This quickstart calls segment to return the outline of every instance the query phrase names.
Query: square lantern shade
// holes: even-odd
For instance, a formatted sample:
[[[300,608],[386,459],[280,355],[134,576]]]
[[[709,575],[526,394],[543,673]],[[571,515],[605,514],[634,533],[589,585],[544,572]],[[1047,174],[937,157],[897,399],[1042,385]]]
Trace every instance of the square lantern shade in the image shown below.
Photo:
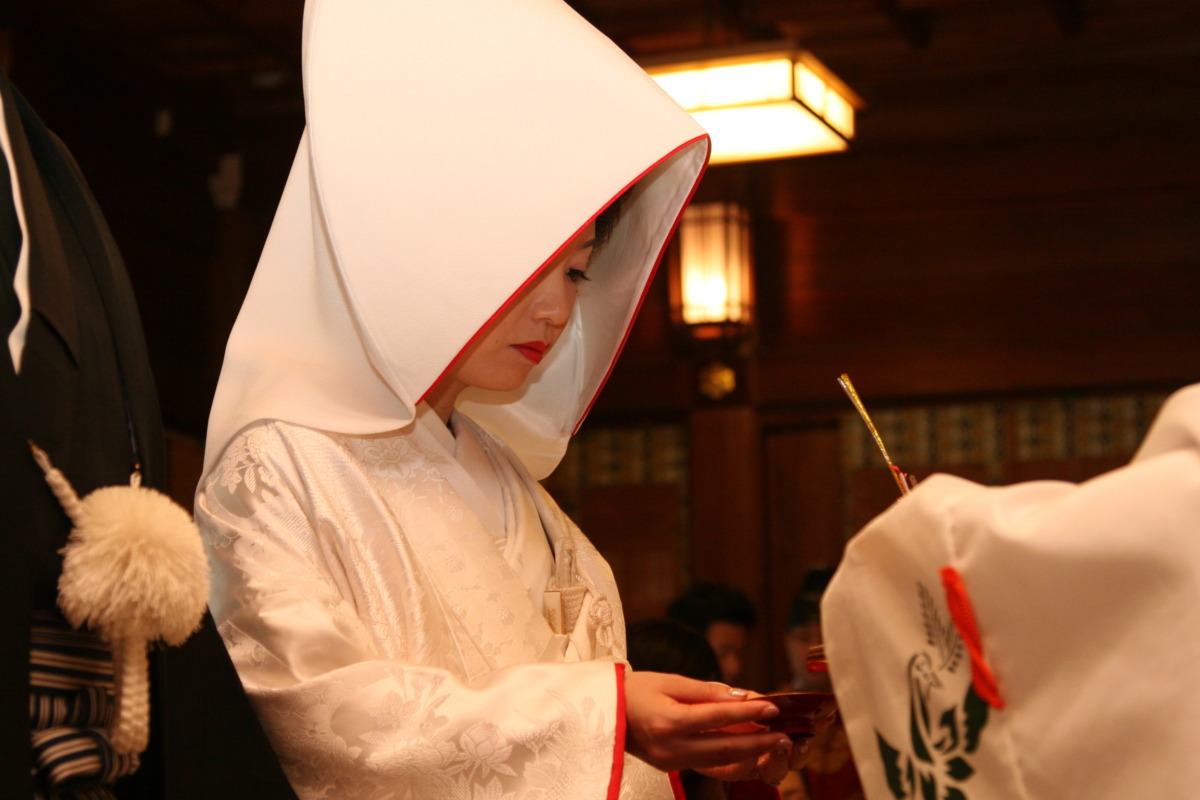
[[[855,109],[861,106],[861,100],[810,53],[776,44],[769,48],[648,66],[645,71],[708,131],[712,139],[712,163],[717,164],[845,151],[854,135]]]
[[[746,210],[733,203],[704,203],[691,205],[682,216],[679,234],[680,260],[679,293],[679,318],[690,326],[727,325],[747,326],[753,321],[753,289],[749,216]]]

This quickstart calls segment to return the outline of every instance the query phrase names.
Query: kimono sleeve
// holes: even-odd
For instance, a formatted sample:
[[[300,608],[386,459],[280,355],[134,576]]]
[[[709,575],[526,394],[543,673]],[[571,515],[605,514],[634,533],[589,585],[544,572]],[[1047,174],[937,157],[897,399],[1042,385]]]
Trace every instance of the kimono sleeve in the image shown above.
[[[253,426],[233,440],[220,464],[206,476],[198,492],[196,514],[214,565],[213,613],[244,685],[295,789],[302,798],[482,797],[616,797],[624,763],[623,666],[612,662],[509,662],[492,671],[468,677],[440,606],[449,601],[425,583],[417,567],[398,580],[392,569],[383,587],[370,585],[363,564],[342,564],[351,557],[335,544],[339,526],[369,523],[369,516],[335,515],[320,500],[330,484],[356,491],[352,479],[318,483],[296,461],[291,441],[271,424]],[[328,479],[349,468],[331,451],[317,454]],[[391,603],[397,613],[385,614],[375,609]]]

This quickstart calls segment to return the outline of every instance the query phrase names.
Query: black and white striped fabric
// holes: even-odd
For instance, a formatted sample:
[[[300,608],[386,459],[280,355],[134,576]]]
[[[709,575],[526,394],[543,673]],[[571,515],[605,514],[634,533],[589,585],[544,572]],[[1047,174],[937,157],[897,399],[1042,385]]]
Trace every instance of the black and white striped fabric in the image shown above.
[[[111,648],[93,633],[73,630],[54,615],[41,614],[36,617],[31,639],[31,675],[30,712],[35,780],[35,800],[112,800],[115,796],[109,787],[119,778],[135,771],[138,764],[137,756],[122,756],[113,752],[106,731],[115,710],[113,694],[113,668]]]

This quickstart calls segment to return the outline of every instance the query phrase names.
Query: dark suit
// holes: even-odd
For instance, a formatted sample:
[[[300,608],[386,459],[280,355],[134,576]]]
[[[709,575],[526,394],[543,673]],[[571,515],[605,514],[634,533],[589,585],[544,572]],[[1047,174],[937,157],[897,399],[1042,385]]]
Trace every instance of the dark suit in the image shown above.
[[[41,446],[82,497],[100,485],[127,484],[135,463],[140,463],[146,486],[163,486],[163,428],[138,313],[123,264],[97,206],[69,153],[41,122],[0,71],[0,90],[26,217],[32,313],[19,375],[5,346],[0,354],[0,534],[3,538],[0,578],[0,782],[6,797],[30,797],[29,640],[31,608],[54,609],[60,555],[71,525],[29,454],[27,438]],[[190,798],[294,798],[243,692],[214,627],[207,616],[203,627],[185,646],[155,653],[151,664],[152,704],[151,742],[138,773],[119,784],[119,797],[183,800]],[[5,264],[0,251],[0,291],[10,294],[13,264]],[[0,342],[6,342],[12,319],[8,319]]]

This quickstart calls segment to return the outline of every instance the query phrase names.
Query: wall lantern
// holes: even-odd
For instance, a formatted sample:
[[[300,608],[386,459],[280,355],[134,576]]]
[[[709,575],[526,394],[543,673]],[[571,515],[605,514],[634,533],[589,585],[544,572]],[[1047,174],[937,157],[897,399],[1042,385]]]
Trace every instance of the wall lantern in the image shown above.
[[[711,134],[713,149],[711,163],[718,164],[845,151],[854,135],[855,110],[863,105],[860,99],[812,55],[791,45],[776,43],[707,57],[699,57],[668,63],[644,63],[646,71]]]
[[[680,267],[675,302],[678,318],[702,338],[712,338],[721,335],[723,328],[747,328],[753,321],[753,287],[749,213],[743,208],[731,202],[691,204],[684,212],[679,229],[679,253]]]
[[[743,361],[753,338],[754,304],[749,213],[735,203],[714,202],[693,204],[686,209],[680,223],[678,239],[679,268],[671,272],[671,303],[675,321],[685,328],[693,345],[693,358],[710,362],[696,373],[698,391],[712,401],[721,401],[738,389],[738,364]]]

